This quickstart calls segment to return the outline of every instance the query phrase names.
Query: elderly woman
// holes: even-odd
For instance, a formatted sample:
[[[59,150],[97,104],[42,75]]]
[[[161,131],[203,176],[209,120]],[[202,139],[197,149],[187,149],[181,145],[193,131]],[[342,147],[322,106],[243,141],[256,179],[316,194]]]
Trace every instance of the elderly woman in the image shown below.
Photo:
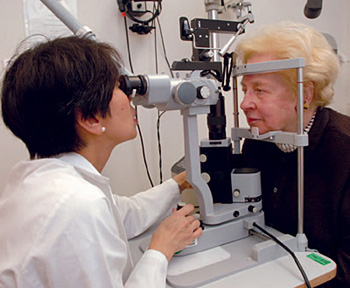
[[[101,173],[114,147],[136,137],[136,113],[130,104],[130,100],[118,87],[119,54],[107,44],[74,37],[67,37],[42,43],[18,56],[11,65],[5,75],[1,94],[3,119],[7,127],[27,145],[31,160],[21,162],[13,168],[8,183],[0,197],[0,287],[50,287],[165,287],[167,264],[172,255],[200,236],[199,221],[190,216],[193,206],[187,205],[177,212],[175,208],[169,217],[163,221],[153,235],[149,247],[135,267],[132,262],[127,239],[136,236],[167,215],[180,199],[180,191],[188,186],[184,174],[168,180],[160,186],[129,198],[121,197],[111,193],[109,182]]]
[[[332,258],[338,265],[336,278],[325,285],[325,287],[350,287],[350,118],[326,107],[331,102],[334,92],[334,85],[339,69],[339,63],[337,57],[324,37],[314,29],[305,25],[287,22],[262,27],[254,35],[244,38],[238,43],[236,51],[241,63],[253,63],[303,57],[306,65],[304,71],[304,132],[308,134],[309,144],[305,149],[305,208],[304,231],[309,241],[308,246]],[[263,202],[266,224],[284,233],[297,235],[297,147],[290,145],[269,143],[252,140],[245,140],[242,151],[245,165],[261,169]],[[241,106],[250,127],[258,127],[260,134],[276,130],[297,132],[297,87],[295,69],[256,75],[247,75],[242,78],[242,88],[244,96]]]

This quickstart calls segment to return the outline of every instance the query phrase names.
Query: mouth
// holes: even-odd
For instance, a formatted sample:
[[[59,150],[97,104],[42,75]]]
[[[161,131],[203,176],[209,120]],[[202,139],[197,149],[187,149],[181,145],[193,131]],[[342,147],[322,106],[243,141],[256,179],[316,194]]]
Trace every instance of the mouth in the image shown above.
[[[248,117],[247,116],[247,121],[249,125],[253,125],[262,120],[258,118]]]

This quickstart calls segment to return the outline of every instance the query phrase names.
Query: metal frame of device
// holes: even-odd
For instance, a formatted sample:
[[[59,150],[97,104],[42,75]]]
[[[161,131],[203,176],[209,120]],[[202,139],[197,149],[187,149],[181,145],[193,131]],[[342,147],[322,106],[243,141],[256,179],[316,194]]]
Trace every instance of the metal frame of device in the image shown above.
[[[261,204],[255,204],[258,212],[248,214],[241,213],[243,217],[236,218],[234,211],[247,211],[249,206],[245,203],[219,204],[214,204],[211,192],[201,173],[197,120],[197,115],[207,113],[209,106],[199,107],[190,106],[181,110],[184,123],[185,151],[185,165],[187,173],[187,178],[195,190],[199,205],[201,218],[206,225],[202,235],[198,240],[198,245],[189,247],[181,254],[184,255],[214,247],[249,236],[249,231],[252,227],[252,222],[264,223],[263,214]],[[236,147],[240,145],[239,143],[242,138],[248,138],[265,141],[292,144],[298,146],[298,174],[299,208],[298,251],[304,251],[307,246],[307,241],[303,231],[303,151],[303,147],[308,145],[308,136],[303,134],[303,77],[302,70],[305,65],[303,58],[248,64],[236,67],[233,72],[235,77],[243,75],[264,73],[287,69],[297,69],[298,101],[298,133],[292,133],[277,131],[260,135],[253,130],[252,132],[247,129],[237,128],[232,128],[232,136]],[[248,183],[252,181],[250,177]],[[219,232],[220,237],[217,236]]]
[[[298,156],[298,220],[298,232],[297,236],[298,242],[298,251],[304,251],[307,247],[307,240],[303,230],[304,224],[304,147],[308,145],[308,135],[304,134],[303,119],[303,69],[305,66],[305,62],[304,58],[297,58],[295,59],[282,60],[242,65],[234,68],[233,71],[233,77],[254,74],[258,74],[278,71],[288,69],[297,69],[297,115],[298,119],[297,128],[297,133],[293,133],[278,131],[271,132],[261,135],[255,130],[250,131],[246,129],[241,129],[237,127],[232,128],[232,137],[234,142],[235,150],[240,152],[240,139],[247,138],[276,143],[285,143],[297,146]],[[238,107],[235,107],[236,114]]]

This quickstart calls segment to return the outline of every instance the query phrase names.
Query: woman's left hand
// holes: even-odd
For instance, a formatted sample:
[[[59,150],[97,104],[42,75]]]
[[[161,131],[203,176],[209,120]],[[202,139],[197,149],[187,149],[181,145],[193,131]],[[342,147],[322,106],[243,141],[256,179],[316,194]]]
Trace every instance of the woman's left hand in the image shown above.
[[[178,183],[180,189],[180,193],[186,189],[191,189],[192,187],[190,183],[186,181],[186,171],[184,171],[177,175],[172,178]]]

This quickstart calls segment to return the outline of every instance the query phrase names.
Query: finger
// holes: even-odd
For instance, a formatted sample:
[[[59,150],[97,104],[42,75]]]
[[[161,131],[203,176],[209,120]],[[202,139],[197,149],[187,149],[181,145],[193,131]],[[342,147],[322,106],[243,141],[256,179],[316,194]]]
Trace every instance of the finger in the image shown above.
[[[185,217],[185,218],[187,225],[192,225],[192,224],[196,219],[195,220],[194,216],[190,215],[186,216]]]
[[[200,228],[200,221],[198,220],[193,220],[190,224],[192,231],[195,231],[199,226]]]
[[[186,189],[193,189],[193,187],[190,183],[186,181]]]
[[[182,208],[179,211],[178,209],[178,213],[179,213],[184,216],[188,215],[189,214],[194,210],[194,206],[192,204],[188,204],[186,205]]]
[[[200,227],[199,227],[195,230],[194,230],[192,235],[194,238],[195,239],[196,239],[202,235],[203,231],[204,230]]]

